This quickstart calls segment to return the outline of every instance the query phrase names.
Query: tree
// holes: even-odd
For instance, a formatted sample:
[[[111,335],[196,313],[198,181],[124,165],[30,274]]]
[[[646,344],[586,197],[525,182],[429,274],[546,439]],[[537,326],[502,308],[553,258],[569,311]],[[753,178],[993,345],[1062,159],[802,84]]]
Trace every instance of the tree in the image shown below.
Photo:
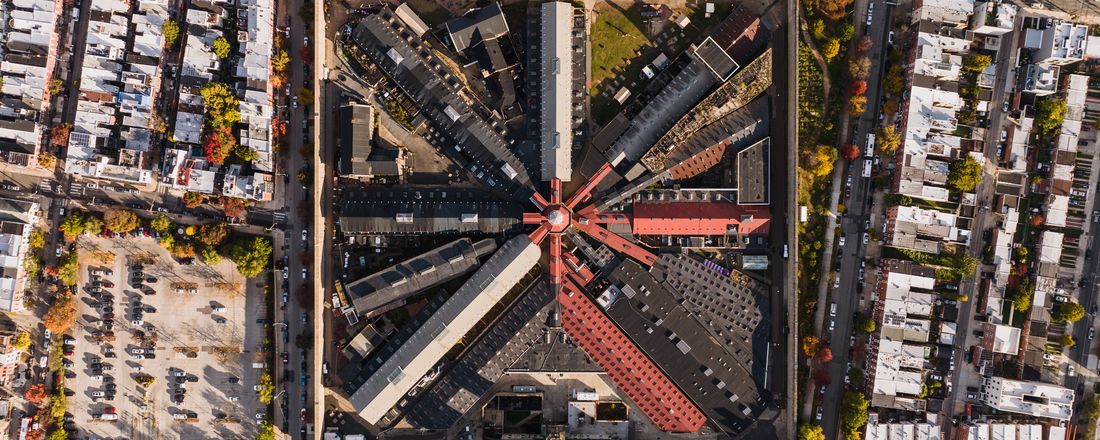
[[[186,192],[183,197],[184,204],[186,208],[192,209],[197,207],[201,205],[204,201],[205,197],[201,193],[193,192]]]
[[[288,127],[288,123],[277,116],[273,116],[272,121],[272,137],[276,138],[280,138],[286,135]]]
[[[162,234],[170,232],[172,228],[172,222],[165,213],[160,213],[150,221],[150,228],[154,231]]]
[[[237,147],[237,142],[235,137],[229,127],[220,127],[207,132],[202,144],[205,157],[211,163],[217,165],[222,165],[231,152]]]
[[[170,251],[174,246],[176,242],[175,236],[171,234],[162,234],[158,240],[158,243],[165,249]]]
[[[182,241],[175,241],[170,250],[170,254],[175,258],[181,259],[194,257],[196,254],[193,243]]]
[[[826,38],[825,29],[826,31],[825,22],[821,19],[815,19],[810,22],[810,31],[814,38],[818,40],[822,40]]]
[[[66,239],[71,241],[84,232],[85,218],[85,214],[83,211],[73,210],[64,218],[59,226],[59,229],[63,234]]]
[[[901,137],[894,125],[885,125],[879,133],[879,137],[876,141],[877,147],[882,154],[891,155],[900,147],[901,141]]]
[[[274,71],[280,73],[284,72],[289,64],[290,60],[289,54],[284,50],[279,49],[276,53],[271,59],[271,64]]]
[[[94,214],[90,214],[85,218],[84,225],[84,233],[91,234],[98,234],[102,232],[104,227],[104,221]]]
[[[68,432],[61,427],[56,427],[54,431],[51,432],[47,438],[47,440],[69,440]]]
[[[822,386],[826,386],[832,383],[832,378],[826,370],[822,368],[815,368],[812,372],[812,378],[815,384]]]
[[[898,110],[898,105],[896,100],[892,99],[886,99],[883,103],[883,113],[887,116],[892,116],[896,114]]]
[[[258,399],[262,404],[266,405],[270,404],[274,397],[275,389],[270,373],[264,372],[259,379],[258,386],[260,387]]]
[[[211,265],[215,265],[221,261],[221,256],[215,248],[211,247],[204,247],[200,252],[199,256],[206,264]]]
[[[841,152],[841,156],[846,160],[851,161],[859,158],[861,154],[860,148],[854,144],[849,144],[842,148]]]
[[[200,94],[208,116],[207,122],[214,128],[229,127],[240,121],[239,102],[234,94],[225,83],[212,82],[204,85],[200,90]]]
[[[259,157],[259,153],[254,149],[244,145],[237,145],[233,150],[233,154],[242,161],[247,162],[251,162],[255,160]]]
[[[244,199],[226,196],[222,196],[220,200],[223,207],[223,211],[226,216],[232,218],[243,218],[246,213],[246,210],[249,205],[248,201]]]
[[[37,160],[39,166],[46,169],[53,169],[56,165],[56,156],[49,152],[43,151],[38,155]]]
[[[312,89],[304,87],[298,89],[297,93],[300,103],[304,105],[310,105],[313,101],[313,94]]]
[[[866,107],[868,100],[866,96],[852,96],[849,100],[849,111],[854,115],[862,115],[866,111]]]
[[[856,45],[855,50],[858,55],[863,55],[869,52],[873,47],[873,43],[872,39],[868,36],[864,36],[857,41]]]
[[[1036,109],[1036,116],[1034,120],[1035,125],[1041,137],[1047,137],[1054,134],[1061,126],[1064,120],[1066,107],[1066,100],[1059,98],[1046,98],[1038,102]]]
[[[177,21],[173,20],[166,20],[162,25],[162,29],[165,47],[170,47],[174,46],[179,36],[180,27]]]
[[[43,231],[39,228],[35,228],[30,234],[28,242],[29,247],[33,250],[36,251],[44,249],[46,243],[45,240],[45,235]]]
[[[23,263],[23,267],[28,276],[32,278],[36,278],[39,274],[41,270],[41,259],[37,255],[33,254],[27,254],[24,258]]]
[[[25,331],[20,331],[16,336],[11,343],[12,347],[17,350],[23,351],[29,348],[31,341],[30,334]]]
[[[120,208],[113,208],[105,213],[104,218],[105,226],[112,231],[120,233],[127,233],[137,228],[141,224],[140,220],[136,214],[129,210]]]
[[[874,332],[877,327],[877,322],[870,316],[861,314],[857,316],[855,321],[856,329],[862,333],[866,334],[870,334]]]
[[[825,440],[825,438],[822,427],[816,424],[801,424],[799,427],[798,436],[798,440]]]
[[[270,421],[264,420],[258,427],[258,431],[256,435],[255,440],[275,440],[273,426]]]
[[[76,314],[75,301],[73,295],[66,293],[59,296],[51,306],[43,320],[44,326],[55,334],[61,334],[69,330],[74,322]]]
[[[854,368],[848,372],[848,376],[850,383],[858,389],[861,388],[865,381],[865,375],[862,369]]]
[[[833,354],[831,348],[827,347],[823,347],[818,350],[817,357],[818,360],[823,363],[829,363],[833,358]]]
[[[51,144],[60,147],[64,147],[68,145],[69,138],[72,126],[68,123],[64,123],[53,126],[50,131]]]
[[[221,59],[226,59],[230,52],[231,48],[229,43],[227,39],[223,36],[219,36],[214,40],[213,45],[213,51],[216,56]]]
[[[200,227],[200,234],[198,238],[198,241],[208,246],[216,246],[221,244],[227,237],[229,233],[228,225],[224,223],[212,223],[210,224],[205,224]]]
[[[812,152],[813,154],[808,157],[803,162],[803,168],[816,177],[822,177],[830,174],[837,159],[837,150],[831,146],[825,145],[818,145]]]
[[[831,60],[839,54],[840,48],[840,42],[836,39],[829,39],[823,44],[822,49],[822,54],[827,60]]]
[[[869,59],[865,56],[861,56],[850,60],[848,66],[849,73],[852,78],[861,79],[865,79],[869,76],[871,64]]]
[[[1072,302],[1058,302],[1051,312],[1051,318],[1056,322],[1075,322],[1084,317],[1085,313],[1084,308],[1079,304]]]
[[[949,185],[958,191],[965,192],[969,192],[974,191],[981,179],[981,166],[974,158],[968,155],[961,161],[958,160],[950,162],[948,175]]]
[[[855,33],[855,27],[851,22],[846,22],[842,25],[841,25],[837,33],[838,39],[843,43],[848,43],[854,37]]]
[[[28,401],[36,405],[42,402],[48,395],[45,388],[45,385],[41,383],[37,383],[30,386],[24,393],[23,397]]]
[[[843,438],[858,438],[860,428],[865,425],[868,419],[868,415],[867,411],[869,403],[862,392],[848,391],[842,397],[840,415]]]
[[[297,173],[296,175],[298,182],[304,186],[309,186],[312,182],[313,174],[309,171],[308,167],[302,167]]]
[[[1015,310],[1022,312],[1026,312],[1030,310],[1033,302],[1034,286],[1033,287],[1028,279],[1023,279],[1018,285],[1011,299]]]
[[[818,11],[831,20],[837,21],[843,18],[847,15],[847,8],[852,2],[852,0],[820,0],[816,6]]]
[[[802,338],[802,348],[803,352],[806,356],[811,357],[815,356],[818,348],[820,344],[820,340],[815,336],[809,335]]]
[[[77,252],[71,252],[65,253],[59,258],[59,264],[57,268],[57,276],[64,286],[73,286],[77,284],[79,267],[78,256]]]
[[[51,95],[56,95],[61,93],[64,82],[59,79],[53,79],[48,83],[49,87],[49,91]]]
[[[962,70],[974,73],[979,73],[991,64],[992,59],[989,55],[979,54],[971,54],[963,57]]]
[[[865,95],[867,91],[868,85],[866,80],[859,79],[851,82],[849,86],[849,93],[852,95]]]
[[[883,89],[886,94],[892,96],[896,96],[901,93],[903,86],[904,76],[899,65],[895,64],[891,66],[883,80]]]
[[[243,237],[234,240],[223,246],[223,254],[236,264],[238,270],[243,276],[250,278],[258,275],[268,268],[272,252],[272,245],[270,240],[264,237]]]
[[[1074,347],[1076,343],[1074,339],[1071,335],[1067,334],[1063,334],[1059,339],[1060,346],[1061,344],[1064,349],[1068,349]]]
[[[134,378],[135,382],[144,387],[147,388],[152,385],[155,381],[155,377],[151,375],[147,374],[141,374]]]

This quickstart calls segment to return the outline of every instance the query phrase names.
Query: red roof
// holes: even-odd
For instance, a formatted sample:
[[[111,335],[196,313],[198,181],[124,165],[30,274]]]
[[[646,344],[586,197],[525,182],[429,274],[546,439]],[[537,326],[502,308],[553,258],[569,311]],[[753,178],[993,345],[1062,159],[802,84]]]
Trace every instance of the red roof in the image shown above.
[[[660,429],[667,432],[695,432],[707,421],[705,416],[613,322],[567,277],[557,298],[563,307],[562,320],[563,327],[573,340],[602,368],[621,391]]]
[[[766,234],[770,225],[770,214],[767,206],[752,206],[738,205],[728,202],[663,202],[659,203],[633,203],[633,233],[639,235],[724,235],[735,225],[741,235],[758,234]]]

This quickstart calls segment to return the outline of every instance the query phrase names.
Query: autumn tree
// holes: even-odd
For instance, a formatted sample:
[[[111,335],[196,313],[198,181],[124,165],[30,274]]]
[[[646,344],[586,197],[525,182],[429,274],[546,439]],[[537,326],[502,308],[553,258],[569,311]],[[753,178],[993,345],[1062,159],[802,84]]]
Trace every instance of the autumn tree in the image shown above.
[[[205,224],[200,227],[200,231],[198,241],[208,246],[215,246],[219,245],[228,237],[229,231],[228,225],[224,223],[213,223],[209,224]]]
[[[24,393],[23,398],[36,405],[40,404],[48,395],[46,391],[44,383],[37,383],[30,386]]]
[[[1059,343],[1064,349],[1068,349],[1073,347],[1077,344],[1074,339],[1071,335],[1067,334],[1063,334],[1059,339]]]
[[[900,65],[895,64],[890,67],[882,81],[883,91],[890,96],[897,96],[902,92],[904,77]]]
[[[178,39],[180,31],[180,27],[178,22],[174,20],[166,20],[162,25],[162,30],[164,38],[164,45],[169,48],[173,47]]]
[[[176,241],[169,251],[172,256],[179,259],[192,257],[196,256],[194,245],[190,242]]]
[[[217,165],[222,165],[231,152],[237,147],[236,139],[231,130],[227,127],[221,127],[207,132],[203,142],[203,149],[206,159],[211,163]]]
[[[55,334],[61,334],[69,330],[75,320],[76,313],[75,302],[73,295],[66,293],[59,296],[54,303],[49,309],[43,321],[45,327]]]
[[[866,107],[868,100],[866,96],[859,95],[861,96],[852,96],[849,100],[849,108],[850,112],[854,115],[862,115],[866,111]]]
[[[825,436],[822,427],[817,424],[804,424],[799,425],[798,434],[798,440],[825,440]]]
[[[832,172],[833,168],[838,156],[836,148],[826,145],[820,145],[812,150],[808,156],[804,158],[803,165],[803,169],[807,170],[812,175],[816,177],[820,177],[828,175]]]
[[[849,73],[852,78],[861,79],[865,79],[869,77],[871,65],[870,59],[865,56],[860,56],[849,61],[848,68]]]
[[[948,184],[957,191],[966,192],[971,192],[976,188],[981,179],[981,166],[972,156],[966,156],[965,159],[949,162]]]
[[[831,348],[827,347],[822,347],[824,348],[819,349],[817,353],[817,358],[821,363],[826,363],[830,362],[833,358],[833,354]]]
[[[872,39],[868,36],[864,36],[859,39],[856,44],[855,50],[858,55],[863,55],[869,52],[873,48],[873,43]]]
[[[852,2],[852,0],[820,0],[816,2],[816,9],[829,19],[834,21],[838,21],[844,18],[848,14],[847,9]]]
[[[211,82],[204,85],[200,90],[200,95],[203,99],[203,103],[208,117],[207,121],[213,128],[230,127],[234,124],[240,121],[239,102],[230,88],[225,83]]]
[[[56,165],[56,156],[49,152],[43,151],[38,155],[37,160],[39,166],[46,169],[53,169]]]
[[[840,42],[836,39],[829,39],[823,44],[822,49],[822,54],[827,60],[831,60],[839,54],[840,48]]]
[[[849,93],[852,95],[865,95],[868,89],[868,85],[866,80],[859,79],[852,81],[849,85]]]
[[[46,243],[45,238],[45,234],[42,229],[38,228],[34,228],[30,234],[28,241],[28,245],[32,250],[36,251],[44,249]]]
[[[233,155],[242,161],[247,162],[251,162],[259,158],[259,153],[254,149],[245,145],[237,145],[233,150]]]
[[[223,36],[218,36],[214,41],[212,47],[214,53],[218,58],[223,59],[227,58],[230,52],[231,48],[229,43],[227,39]]]
[[[849,161],[855,160],[859,158],[861,153],[860,149],[857,145],[853,144],[849,144],[842,148],[841,153],[843,158]]]
[[[826,370],[822,368],[815,368],[812,372],[812,376],[814,383],[820,386],[826,386],[832,383],[832,378]]]
[[[271,64],[274,71],[280,73],[284,72],[289,64],[290,60],[288,53],[284,50],[278,50],[275,55],[272,56],[271,60]]]
[[[53,126],[50,134],[51,144],[60,147],[64,147],[68,145],[69,137],[71,131],[72,125],[67,123],[64,123]]]
[[[876,140],[878,150],[883,154],[889,155],[894,153],[900,145],[901,141],[900,135],[897,131],[896,127],[892,125],[887,125],[879,132],[879,136]]]
[[[308,105],[312,103],[313,99],[313,91],[309,88],[303,87],[298,89],[297,94],[300,103],[304,105]]]
[[[105,213],[104,218],[105,226],[112,231],[120,233],[127,233],[137,228],[141,224],[140,220],[136,214],[129,210],[120,208],[113,208]]]
[[[817,351],[820,341],[818,337],[811,335],[809,335],[802,338],[802,349],[804,354],[809,357],[812,357],[816,355]]]
[[[222,196],[220,200],[223,207],[223,212],[227,217],[236,218],[243,218],[249,205],[247,200],[239,198],[230,197],[226,196]]]
[[[29,332],[25,331],[20,331],[11,342],[11,347],[17,350],[23,351],[30,347],[31,339]]]
[[[160,213],[150,221],[150,229],[156,232],[161,233],[167,233],[171,231],[172,227],[172,222],[165,213]]]
[[[1076,322],[1085,316],[1084,308],[1079,304],[1072,302],[1060,302],[1052,309],[1051,318],[1056,322]]]
[[[205,197],[201,193],[193,192],[186,192],[183,197],[183,201],[186,208],[192,209],[197,207],[201,205],[204,201]]]

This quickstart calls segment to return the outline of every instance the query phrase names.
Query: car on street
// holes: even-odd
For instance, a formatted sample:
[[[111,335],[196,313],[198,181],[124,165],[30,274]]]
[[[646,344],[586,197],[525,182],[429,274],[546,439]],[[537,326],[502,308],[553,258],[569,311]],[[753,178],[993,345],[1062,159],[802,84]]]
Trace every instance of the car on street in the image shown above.
[[[839,247],[843,247],[844,246],[846,241],[844,236],[841,236],[839,239]]]

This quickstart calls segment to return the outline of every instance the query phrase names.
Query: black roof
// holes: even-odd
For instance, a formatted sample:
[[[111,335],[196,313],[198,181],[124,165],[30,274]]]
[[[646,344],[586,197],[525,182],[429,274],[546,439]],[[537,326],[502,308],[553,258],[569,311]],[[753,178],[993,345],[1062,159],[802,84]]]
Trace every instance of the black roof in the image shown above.
[[[499,200],[486,192],[470,189],[442,188],[404,189],[371,188],[345,190],[341,201],[339,222],[341,231],[346,235],[387,234],[505,233],[520,225],[524,208],[515,203]]]
[[[339,116],[340,174],[345,176],[364,175],[371,175],[371,167],[366,163],[372,151],[373,125],[372,110],[370,106],[358,104],[348,104],[340,107]]]
[[[494,2],[484,7],[469,11],[463,16],[447,22],[445,26],[456,50],[460,52],[477,45],[483,41],[497,38],[506,35],[509,31],[505,17],[498,3]]]

